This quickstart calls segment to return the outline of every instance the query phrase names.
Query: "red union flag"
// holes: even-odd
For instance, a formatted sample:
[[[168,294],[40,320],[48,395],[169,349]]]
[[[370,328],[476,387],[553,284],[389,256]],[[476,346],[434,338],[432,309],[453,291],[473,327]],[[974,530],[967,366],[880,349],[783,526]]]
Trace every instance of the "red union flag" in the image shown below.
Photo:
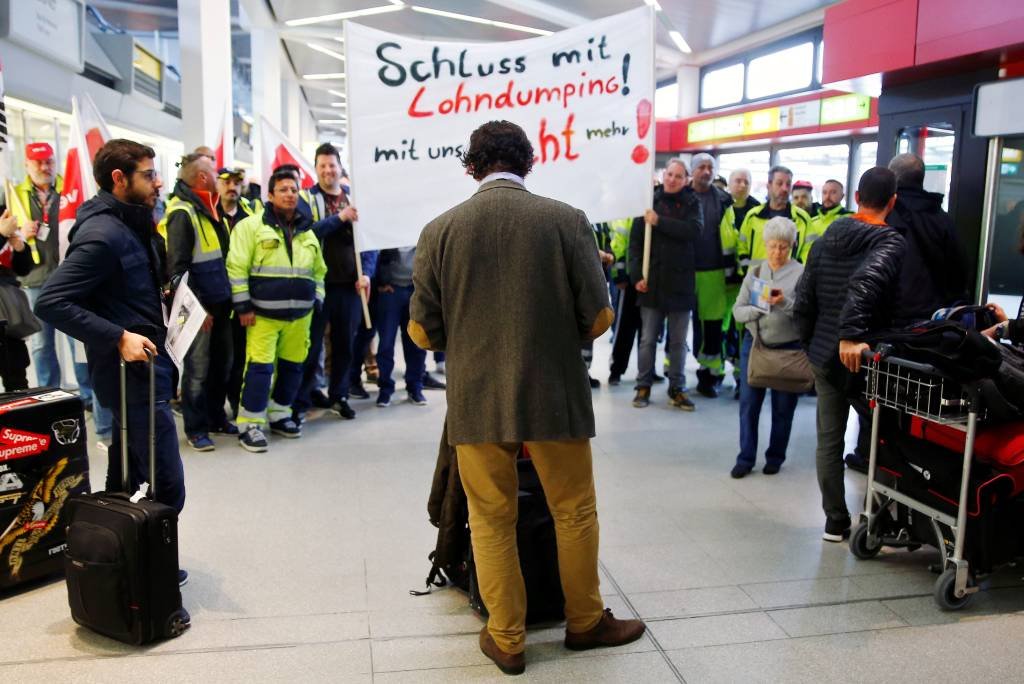
[[[96,194],[97,190],[92,171],[95,154],[99,149],[111,136],[103,119],[90,97],[86,93],[81,100],[72,96],[72,119],[67,154],[65,164],[65,178],[60,200],[59,223],[59,253],[62,260],[68,246],[68,235],[75,221],[78,209],[82,203]]]
[[[287,138],[283,133],[261,116],[260,121],[260,142],[261,160],[260,169],[265,190],[273,169],[283,164],[293,164],[299,168],[301,173],[300,186],[304,189],[311,188],[316,182],[315,168]]]

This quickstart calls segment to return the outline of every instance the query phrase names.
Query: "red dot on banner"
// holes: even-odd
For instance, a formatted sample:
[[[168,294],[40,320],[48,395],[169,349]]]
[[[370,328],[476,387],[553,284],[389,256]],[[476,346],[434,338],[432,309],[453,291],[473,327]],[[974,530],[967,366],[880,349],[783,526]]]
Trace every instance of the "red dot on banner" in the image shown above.
[[[631,156],[633,161],[638,164],[644,164],[649,158],[649,151],[647,147],[643,145],[637,145],[633,150]]]

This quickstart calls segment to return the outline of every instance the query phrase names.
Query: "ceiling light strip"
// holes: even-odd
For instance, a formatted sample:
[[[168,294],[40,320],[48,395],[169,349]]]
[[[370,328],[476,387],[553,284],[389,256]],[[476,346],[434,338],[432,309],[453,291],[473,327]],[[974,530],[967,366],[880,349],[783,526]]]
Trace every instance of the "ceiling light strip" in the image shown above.
[[[328,73],[303,74],[302,78],[306,80],[323,80],[344,79],[346,75],[342,72],[332,72]]]
[[[311,42],[306,42],[307,46],[312,49],[341,61],[345,61],[345,56],[338,52],[321,46]]]
[[[284,21],[285,25],[292,27],[303,26],[336,21],[403,10],[405,6],[402,2],[401,4],[392,4],[364,9],[309,17]]]
[[[552,34],[552,31],[545,30],[504,22],[485,19],[478,17],[413,5],[411,9],[417,12],[463,21],[520,31],[543,36]]]

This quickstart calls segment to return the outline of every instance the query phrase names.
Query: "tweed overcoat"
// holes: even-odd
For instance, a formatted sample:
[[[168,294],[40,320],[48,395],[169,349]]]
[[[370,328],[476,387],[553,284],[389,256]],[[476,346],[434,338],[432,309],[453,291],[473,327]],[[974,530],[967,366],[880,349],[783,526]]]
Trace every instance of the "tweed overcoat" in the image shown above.
[[[419,239],[415,261],[410,331],[418,327],[432,350],[446,351],[448,442],[453,445],[462,444],[582,439],[594,436],[595,428],[588,374],[581,355],[581,343],[605,330],[610,320],[609,295],[591,225],[582,211],[557,201],[532,194],[513,180],[496,180],[484,184],[470,198],[428,223]]]

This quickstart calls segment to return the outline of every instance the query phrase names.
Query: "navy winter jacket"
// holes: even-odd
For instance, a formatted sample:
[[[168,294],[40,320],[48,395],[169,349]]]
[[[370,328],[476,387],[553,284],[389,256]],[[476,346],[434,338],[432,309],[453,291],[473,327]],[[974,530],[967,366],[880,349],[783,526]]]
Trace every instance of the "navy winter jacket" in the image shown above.
[[[81,205],[70,233],[70,245],[65,259],[47,281],[36,303],[35,312],[38,317],[85,344],[90,376],[101,405],[116,410],[119,403],[119,340],[125,330],[146,336],[157,346],[161,368],[165,366],[166,354],[164,347],[167,331],[163,320],[160,276],[164,271],[159,252],[151,209],[145,206],[124,204],[110,193],[101,190],[98,195]],[[129,370],[129,402],[141,403],[148,400],[145,364],[132,363]],[[169,399],[169,383],[157,388],[157,400]]]

